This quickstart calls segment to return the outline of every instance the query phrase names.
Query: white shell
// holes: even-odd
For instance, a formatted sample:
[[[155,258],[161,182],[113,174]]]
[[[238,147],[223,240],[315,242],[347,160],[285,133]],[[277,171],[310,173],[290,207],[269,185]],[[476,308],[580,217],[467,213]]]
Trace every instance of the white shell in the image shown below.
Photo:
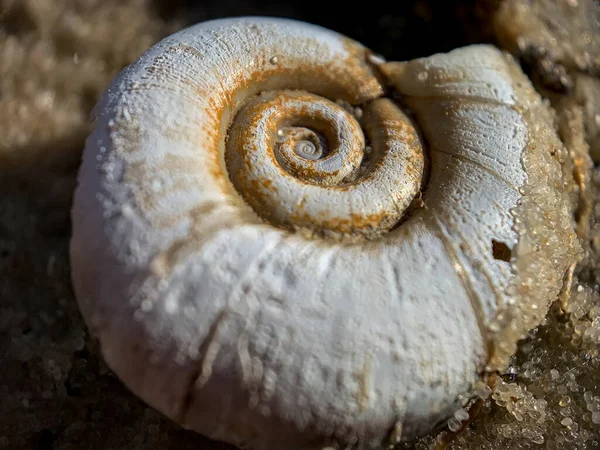
[[[521,299],[509,296],[515,265],[493,257],[492,240],[515,249],[519,240],[512,211],[518,207],[528,176],[521,160],[535,131],[524,114],[528,107],[516,91],[534,92],[523,76],[517,87],[511,73],[519,70],[496,49],[476,46],[403,64],[390,76],[397,90],[413,108],[429,147],[430,172],[423,198],[425,207],[416,210],[396,229],[376,240],[348,243],[310,238],[263,223],[249,210],[228,179],[224,163],[225,133],[244,100],[264,90],[298,88],[321,94],[338,80],[355,74],[354,92],[328,95],[360,106],[384,93],[361,46],[327,30],[287,20],[248,18],[207,22],[177,33],[159,43],[119,75],[97,106],[95,130],[87,142],[74,201],[71,251],[74,288],[84,317],[98,339],[106,361],[132,391],[171,418],[210,437],[258,449],[316,449],[337,442],[364,450],[425,433],[456,410],[459,396],[469,393],[488,362],[492,328],[500,312]],[[556,296],[565,267],[561,248],[554,249],[557,271],[543,279]],[[553,198],[546,206],[568,216],[562,200]],[[312,82],[308,73],[318,69],[321,79]],[[554,160],[548,173],[560,173],[560,165]],[[305,71],[291,82],[289,72]],[[540,103],[532,93],[527,102]],[[332,80],[322,82],[328,70]]]

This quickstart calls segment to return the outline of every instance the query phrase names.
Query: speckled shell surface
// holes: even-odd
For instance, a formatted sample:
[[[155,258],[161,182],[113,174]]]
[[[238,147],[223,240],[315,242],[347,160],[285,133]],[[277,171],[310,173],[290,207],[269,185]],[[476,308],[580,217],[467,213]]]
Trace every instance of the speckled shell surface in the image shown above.
[[[334,442],[366,450],[426,433],[457,409],[459,395],[469,393],[490,359],[493,326],[499,313],[522,300],[509,288],[515,283],[516,251],[511,261],[493,258],[493,240],[515,250],[519,242],[514,213],[523,198],[522,189],[535,177],[522,162],[526,152],[546,151],[547,140],[531,149],[532,133],[553,128],[549,120],[527,113],[540,102],[530,86],[515,64],[492,47],[475,46],[402,64],[380,72],[361,45],[316,26],[278,19],[245,18],[208,22],[186,29],[158,43],[119,75],[94,109],[95,129],[87,141],[73,206],[72,270],[75,293],[86,321],[97,338],[107,363],[134,393],[173,419],[208,436],[257,449],[319,449]],[[361,107],[384,95],[383,73],[415,114],[415,122],[426,143],[429,169],[422,188],[423,207],[413,210],[401,224],[378,239],[347,242],[313,238],[266,223],[254,213],[230,181],[225,162],[226,134],[239,109],[251,98],[266,90],[297,89]],[[552,274],[538,274],[556,296],[567,262],[564,252],[559,247],[541,255],[559,261]],[[561,195],[542,200],[541,208],[569,216]],[[561,172],[559,162],[550,160],[539,184]],[[336,213],[335,203],[323,207]]]

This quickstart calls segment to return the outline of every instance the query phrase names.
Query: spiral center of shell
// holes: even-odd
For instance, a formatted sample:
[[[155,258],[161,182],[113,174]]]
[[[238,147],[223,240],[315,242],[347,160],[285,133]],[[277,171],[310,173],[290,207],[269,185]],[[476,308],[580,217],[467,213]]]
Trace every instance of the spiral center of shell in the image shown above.
[[[277,131],[277,142],[276,151],[281,157],[286,158],[281,153],[289,153],[289,148],[293,148],[293,153],[298,157],[304,160],[315,161],[325,157],[327,152],[327,140],[323,135],[308,128],[302,127],[285,127]],[[289,154],[288,158],[293,155]]]
[[[422,145],[413,124],[391,100],[377,99],[362,107],[361,123],[342,106],[329,99],[301,91],[275,91],[261,94],[250,100],[237,114],[230,129],[227,141],[226,159],[229,175],[237,190],[258,215],[272,224],[290,229],[307,228],[324,235],[332,233],[344,235],[358,235],[369,238],[379,236],[400,221],[406,208],[420,189],[424,160]],[[370,140],[368,147],[365,132]]]
[[[296,144],[295,149],[296,154],[301,157],[305,159],[312,160],[316,160],[321,158],[323,154],[322,150],[316,146],[312,141],[302,140]]]

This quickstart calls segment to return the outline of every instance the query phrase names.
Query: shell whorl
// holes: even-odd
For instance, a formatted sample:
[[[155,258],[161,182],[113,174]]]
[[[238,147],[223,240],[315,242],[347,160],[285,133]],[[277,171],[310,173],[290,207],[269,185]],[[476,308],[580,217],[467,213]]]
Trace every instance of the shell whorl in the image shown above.
[[[323,234],[330,232],[346,235],[376,236],[383,231],[387,231],[398,222],[420,189],[425,163],[423,146],[413,124],[400,108],[388,99],[377,99],[365,104],[359,112],[371,145],[368,150],[360,123],[341,106],[325,98],[298,91],[268,92],[254,98],[237,115],[231,127],[228,138],[227,153],[229,173],[235,186],[253,208],[272,223],[293,229],[304,228]]]
[[[499,320],[523,302],[542,311],[559,291],[576,244],[566,195],[560,191],[561,165],[552,155],[562,148],[542,102],[516,64],[489,46],[476,46],[405,63],[375,64],[363,46],[319,27],[280,19],[243,18],[203,23],[166,38],[120,74],[95,108],[95,129],[87,142],[74,201],[71,252],[74,288],[84,317],[99,340],[106,362],[135,393],[168,416],[211,437],[257,448],[317,448],[336,443],[367,449],[424,434],[456,409],[460,397],[469,393],[499,344],[511,348],[531,323],[516,325]],[[531,228],[539,216],[552,219],[552,228]],[[410,112],[385,95],[389,83]],[[511,250],[511,258],[496,257],[494,243]],[[359,237],[350,241],[330,239],[328,234]],[[412,201],[422,193],[421,208]],[[530,260],[532,269],[518,272]],[[559,235],[566,247],[554,245]]]

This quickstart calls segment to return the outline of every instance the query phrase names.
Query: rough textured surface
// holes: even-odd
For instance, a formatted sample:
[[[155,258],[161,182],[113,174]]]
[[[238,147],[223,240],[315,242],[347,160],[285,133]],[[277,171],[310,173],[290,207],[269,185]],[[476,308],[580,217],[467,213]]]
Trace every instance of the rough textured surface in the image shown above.
[[[7,136],[22,136],[15,140],[2,140],[0,174],[0,337],[0,447],[11,449],[212,449],[232,447],[212,443],[194,433],[182,431],[130,395],[100,361],[96,345],[88,338],[71,293],[67,244],[70,237],[69,210],[89,109],[115,72],[161,36],[173,31],[149,1],[1,1],[2,97],[28,111],[19,115],[2,102],[0,126]],[[453,444],[452,449],[599,449],[598,433],[600,406],[599,306],[597,269],[600,246],[600,210],[593,208],[588,241],[592,251],[577,271],[567,316],[556,306],[545,324],[529,336],[476,419]],[[206,2],[185,20],[202,20],[219,15],[261,13],[292,15],[305,20],[313,19],[362,41],[391,58],[409,58],[447,50],[469,42],[465,29],[458,28],[454,6],[429,9],[426,2],[416,2],[399,11],[362,10],[347,21],[315,16],[316,5],[303,1],[293,13],[288,6],[246,4],[242,8],[232,1]],[[587,188],[596,205],[600,174],[596,168]],[[42,93],[54,93],[51,113],[45,108]],[[457,430],[467,411],[462,410],[448,426]],[[458,15],[472,25],[469,7],[459,7]],[[36,53],[43,66],[29,66],[33,48],[42,48]],[[61,39],[62,33],[75,33],[75,41]],[[18,164],[3,164],[10,154],[11,159],[18,155]],[[574,136],[581,136],[577,126],[573,126]],[[442,40],[430,39],[439,32]],[[417,448],[429,448],[426,441]],[[73,20],[79,26],[68,28]],[[82,87],[93,85],[91,92]]]
[[[400,220],[415,197],[420,192],[425,168],[424,146],[412,121],[389,98],[363,103],[360,107],[344,106],[324,97],[289,91],[257,96],[237,114],[229,133],[227,143],[228,172],[238,191],[251,206],[269,223],[291,229],[300,229],[317,234],[329,233],[343,239],[360,237],[375,238],[388,231]],[[312,161],[294,155],[294,146],[310,142],[304,133],[314,133],[318,147],[328,147],[323,158]],[[324,144],[319,143],[317,132],[323,137]],[[302,132],[296,141],[293,133]],[[365,139],[370,143],[367,149]]]

